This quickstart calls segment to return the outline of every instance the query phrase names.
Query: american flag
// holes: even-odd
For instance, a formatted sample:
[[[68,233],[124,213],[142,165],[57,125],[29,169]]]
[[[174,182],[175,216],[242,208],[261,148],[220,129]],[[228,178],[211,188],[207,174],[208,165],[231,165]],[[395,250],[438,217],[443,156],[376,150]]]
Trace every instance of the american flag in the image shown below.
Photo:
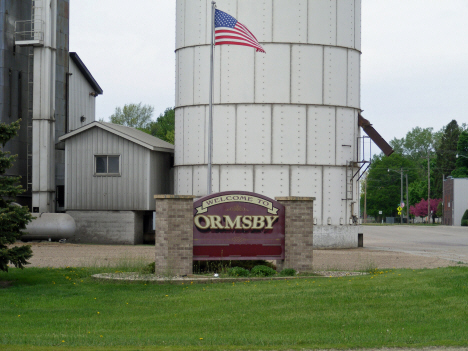
[[[238,22],[235,18],[226,13],[216,9],[215,12],[215,45],[226,45],[226,44],[247,46],[255,48],[257,52],[265,53],[265,52],[254,35],[242,24]]]

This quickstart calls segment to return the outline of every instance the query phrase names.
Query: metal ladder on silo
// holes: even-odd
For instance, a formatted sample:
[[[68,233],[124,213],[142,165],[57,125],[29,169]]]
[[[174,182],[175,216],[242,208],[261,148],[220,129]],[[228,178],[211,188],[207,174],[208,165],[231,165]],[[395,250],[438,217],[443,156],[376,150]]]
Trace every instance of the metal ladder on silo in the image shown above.
[[[346,164],[346,196],[345,200],[353,200],[353,191],[354,187],[353,183],[354,175],[354,166],[355,162],[353,161],[348,161]]]
[[[33,92],[34,70],[34,51],[33,47],[28,47],[28,75],[27,73],[28,80],[28,99],[27,103],[28,107],[27,114],[27,191],[30,192],[32,191],[32,156],[33,152],[32,147],[32,135],[33,106]]]

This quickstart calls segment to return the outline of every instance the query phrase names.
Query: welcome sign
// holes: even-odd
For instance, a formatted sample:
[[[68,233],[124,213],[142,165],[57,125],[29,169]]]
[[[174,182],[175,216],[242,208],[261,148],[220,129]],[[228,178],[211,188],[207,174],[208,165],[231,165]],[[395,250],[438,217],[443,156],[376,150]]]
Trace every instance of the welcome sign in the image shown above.
[[[274,200],[259,194],[237,191],[232,191],[209,195],[194,202],[193,239],[193,260],[244,260],[267,259],[271,260],[284,259],[285,229],[285,213],[284,206]]]

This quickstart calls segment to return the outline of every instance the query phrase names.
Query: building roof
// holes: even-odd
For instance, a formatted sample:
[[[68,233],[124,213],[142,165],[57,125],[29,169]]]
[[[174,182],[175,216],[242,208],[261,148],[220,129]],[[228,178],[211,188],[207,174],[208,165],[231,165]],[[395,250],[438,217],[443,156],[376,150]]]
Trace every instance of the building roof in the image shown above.
[[[76,52],[71,52],[69,53],[70,57],[77,66],[80,71],[91,86],[98,95],[102,95],[103,94],[103,90],[102,89],[92,75],[80,58]]]
[[[59,141],[63,141],[76,135],[95,127],[100,128],[144,147],[153,151],[159,151],[173,153],[174,151],[174,145],[162,140],[147,133],[141,131],[134,128],[101,121],[95,121],[64,135],[59,138]]]

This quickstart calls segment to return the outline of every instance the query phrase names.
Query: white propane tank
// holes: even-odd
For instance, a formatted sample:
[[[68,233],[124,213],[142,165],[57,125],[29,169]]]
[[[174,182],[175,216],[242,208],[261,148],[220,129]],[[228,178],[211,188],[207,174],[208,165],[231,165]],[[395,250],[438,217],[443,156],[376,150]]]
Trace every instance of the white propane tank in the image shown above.
[[[57,240],[70,238],[76,232],[76,225],[74,220],[70,215],[62,213],[32,213],[32,216],[37,218],[28,224],[25,231],[27,233],[21,237],[21,240]]]

